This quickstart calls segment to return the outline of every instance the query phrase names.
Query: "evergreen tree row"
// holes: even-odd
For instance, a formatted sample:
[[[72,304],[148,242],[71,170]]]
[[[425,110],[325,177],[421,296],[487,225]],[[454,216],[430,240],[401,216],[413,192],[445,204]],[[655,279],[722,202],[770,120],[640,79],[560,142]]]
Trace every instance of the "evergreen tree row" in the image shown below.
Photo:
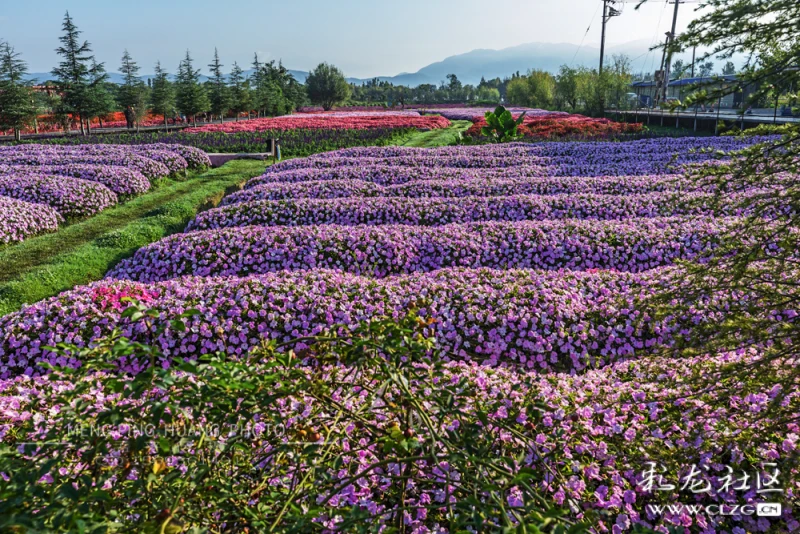
[[[140,77],[140,68],[129,52],[124,50],[119,69],[123,79],[120,84],[110,83],[104,63],[96,61],[90,42],[80,38],[82,34],[67,11],[63,20],[60,44],[56,51],[62,60],[51,72],[53,78],[46,83],[47,91],[35,91],[33,82],[27,79],[28,68],[18,52],[8,43],[0,41],[0,131],[13,130],[18,140],[22,130],[29,128],[38,131],[38,115],[44,114],[67,130],[76,122],[82,134],[89,134],[93,119],[100,119],[101,126],[105,116],[116,111],[123,111],[129,128],[137,128],[150,113],[163,117],[165,127],[180,116],[195,123],[199,115],[218,121],[231,114],[238,119],[244,113],[265,116],[283,115],[308,103],[307,91],[280,63],[260,61],[256,54],[253,64],[253,73],[248,77],[235,61],[227,78],[223,73],[223,64],[215,47],[213,61],[209,66],[211,77],[204,83],[188,49],[173,78],[157,61],[154,76],[145,82]]]

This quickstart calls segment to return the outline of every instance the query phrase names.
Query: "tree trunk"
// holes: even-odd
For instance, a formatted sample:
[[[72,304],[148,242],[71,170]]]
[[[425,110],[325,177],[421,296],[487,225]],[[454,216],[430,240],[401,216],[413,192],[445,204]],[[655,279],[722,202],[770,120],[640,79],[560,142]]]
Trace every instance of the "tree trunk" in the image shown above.
[[[34,133],[36,134],[40,133],[39,132],[38,118],[34,118]]]
[[[15,128],[14,131],[14,137],[16,141],[21,141],[21,131],[19,128]]]
[[[85,130],[83,118],[79,116],[80,130],[81,136],[86,135]]]
[[[168,121],[167,116],[168,115],[164,114],[164,118],[165,132],[169,133],[168,125]]]

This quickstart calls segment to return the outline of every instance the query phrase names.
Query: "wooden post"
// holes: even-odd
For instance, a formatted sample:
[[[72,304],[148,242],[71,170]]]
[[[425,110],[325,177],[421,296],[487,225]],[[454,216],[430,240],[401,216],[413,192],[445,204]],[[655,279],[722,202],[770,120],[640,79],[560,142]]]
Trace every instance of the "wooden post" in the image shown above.
[[[776,92],[775,106],[773,120],[773,124],[776,124],[777,120],[777,116],[779,103],[779,93]]]

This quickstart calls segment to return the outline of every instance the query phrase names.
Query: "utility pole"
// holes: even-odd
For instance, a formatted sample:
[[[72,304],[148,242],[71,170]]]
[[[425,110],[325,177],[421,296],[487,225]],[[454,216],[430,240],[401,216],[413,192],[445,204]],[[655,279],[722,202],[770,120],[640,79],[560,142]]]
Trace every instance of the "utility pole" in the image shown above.
[[[667,40],[667,54],[664,69],[663,100],[666,101],[667,95],[667,90],[670,78],[670,73],[672,53],[671,47],[676,37],[676,27],[678,11],[680,3],[680,0],[674,0],[674,7],[671,31]]]
[[[668,82],[664,77],[665,73],[665,65],[667,50],[667,46],[669,42],[669,31],[666,34],[665,46],[662,53],[662,57],[659,70],[656,74],[656,88],[655,101],[654,105],[657,107],[660,102],[662,102],[662,91],[665,96],[666,94],[666,90],[665,88]]]
[[[606,27],[607,18],[608,0],[603,0],[602,26],[601,35],[600,53],[599,68],[599,74],[602,74],[603,68]]]
[[[598,73],[602,75],[604,62],[604,54],[606,31],[606,24],[611,18],[622,14],[619,10],[615,9],[612,4],[616,3],[619,0],[603,0],[602,26],[601,35],[600,54],[599,69]]]

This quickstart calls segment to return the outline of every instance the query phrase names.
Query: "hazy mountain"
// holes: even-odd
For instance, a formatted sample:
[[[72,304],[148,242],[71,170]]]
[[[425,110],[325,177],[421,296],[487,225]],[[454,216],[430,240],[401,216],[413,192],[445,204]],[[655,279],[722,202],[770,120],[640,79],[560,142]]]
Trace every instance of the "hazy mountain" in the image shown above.
[[[524,73],[531,69],[545,70],[556,73],[561,65],[596,67],[599,59],[599,49],[595,47],[563,43],[528,43],[498,50],[486,49],[478,49],[462,54],[452,56],[426,66],[414,73],[403,73],[392,76],[375,76],[379,79],[410,86],[415,86],[425,83],[438,84],[446,79],[447,74],[456,74],[463,83],[477,85],[482,77],[488,79],[498,77],[503,78],[517,71]],[[609,63],[613,54],[627,54],[633,61],[632,67],[634,71],[644,70],[648,72],[657,68],[661,58],[661,51],[647,51],[651,43],[647,39],[606,47],[606,58]],[[298,81],[305,82],[308,71],[288,70]],[[30,77],[43,81],[51,78],[50,73],[32,73]],[[119,84],[122,80],[120,73],[109,73],[110,80]],[[362,83],[368,79],[348,78],[351,83]],[[144,75],[143,79],[148,79],[153,75]],[[689,55],[683,54],[683,59],[689,59]],[[249,70],[244,73],[248,75],[253,71]]]
[[[555,73],[563,65],[596,67],[599,60],[599,48],[563,43],[528,43],[499,50],[479,49],[449,57],[424,67],[415,73],[403,73],[392,76],[375,76],[379,79],[402,85],[416,86],[425,83],[438,84],[446,79],[447,74],[455,73],[463,83],[477,85],[482,77],[488,79],[497,77],[504,78],[517,71],[524,73],[531,69],[540,69]],[[607,46],[606,57],[609,62],[613,54],[626,54],[632,58],[638,58],[633,67],[638,70],[644,67],[643,60],[648,57],[646,68],[650,63],[649,59],[657,55],[656,61],[660,61],[660,54],[657,50],[648,55],[649,41],[636,41],[621,45]],[[291,71],[299,81],[305,80],[306,72],[300,71]],[[348,78],[352,83],[360,83],[368,79]]]

